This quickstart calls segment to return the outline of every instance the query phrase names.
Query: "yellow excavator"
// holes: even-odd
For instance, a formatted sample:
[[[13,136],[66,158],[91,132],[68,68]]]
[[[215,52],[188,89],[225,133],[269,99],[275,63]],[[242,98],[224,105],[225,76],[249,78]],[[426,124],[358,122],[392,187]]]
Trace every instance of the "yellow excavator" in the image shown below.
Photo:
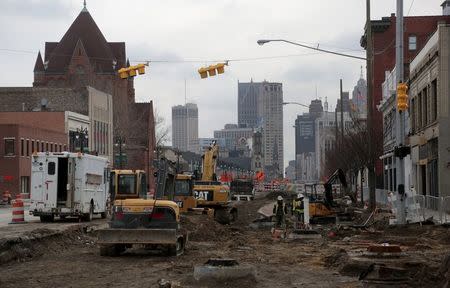
[[[200,211],[209,215],[213,215],[215,220],[222,224],[229,224],[237,219],[237,208],[232,205],[229,187],[216,180],[216,167],[219,154],[218,155],[219,147],[214,141],[205,151],[202,157],[202,169],[200,177],[198,173],[190,174],[176,174],[175,179],[175,183],[173,191],[165,192],[160,192],[164,199],[169,199],[175,201],[178,205],[181,212],[196,211]],[[162,167],[168,166],[162,162],[159,166]],[[171,169],[158,169],[168,171]]]
[[[317,184],[311,184],[311,193],[312,194],[308,195],[310,199],[309,206],[309,211],[310,219],[311,223],[324,223],[335,222],[337,217],[342,218],[348,217],[348,213],[340,210],[336,205],[333,198],[332,185],[338,181],[339,181],[344,189],[348,188],[346,179],[345,174],[341,169],[337,169],[329,178],[323,185],[324,187],[324,191],[323,198],[319,199],[316,188]]]
[[[173,201],[155,198],[156,199],[147,199],[147,189],[145,172],[138,170],[134,171],[130,170],[113,170],[110,178],[111,198],[113,203],[111,220],[107,229],[102,229],[98,231],[98,241],[97,243],[100,247],[100,255],[105,256],[116,256],[123,252],[134,245],[142,245],[151,248],[165,248],[170,256],[176,256],[183,253],[187,237],[187,233],[180,228],[180,213],[178,205]],[[165,188],[170,189],[169,185]]]

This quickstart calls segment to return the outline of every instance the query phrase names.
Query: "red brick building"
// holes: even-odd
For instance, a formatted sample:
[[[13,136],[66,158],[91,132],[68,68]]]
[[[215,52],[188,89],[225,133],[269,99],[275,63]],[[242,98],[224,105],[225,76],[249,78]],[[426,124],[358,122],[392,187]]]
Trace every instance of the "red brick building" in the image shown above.
[[[391,71],[395,66],[395,44],[396,22],[395,13],[388,17],[384,17],[380,20],[371,20],[373,51],[373,84],[372,88],[373,102],[367,104],[372,105],[374,113],[374,120],[375,139],[382,139],[383,135],[383,121],[381,112],[377,108],[382,98],[382,84],[385,79],[385,71]],[[416,55],[423,47],[436,29],[439,22],[446,23],[450,23],[450,16],[445,15],[441,16],[422,16],[404,17],[404,68],[405,80],[409,75],[409,65]],[[381,160],[378,160],[376,166],[377,180],[377,186],[382,187],[383,168]],[[364,34],[361,39],[361,47],[367,48],[367,34]],[[378,147],[381,156],[383,147]]]
[[[65,131],[65,112],[0,112],[0,192],[9,191],[13,196],[19,193],[30,193],[31,156],[34,151],[39,152],[56,152],[67,151],[67,135]]]
[[[113,141],[119,137],[125,140],[126,146],[122,150],[127,157],[127,161],[123,168],[136,169],[146,169],[150,188],[154,188],[154,179],[150,163],[153,161],[155,146],[155,139],[153,108],[152,103],[136,103],[135,98],[133,77],[125,81],[117,76],[117,70],[129,65],[126,55],[125,42],[108,42],[88,11],[85,6],[59,42],[45,42],[44,60],[39,52],[35,63],[33,89],[69,89],[75,92],[91,87],[102,92],[112,95],[113,109]],[[7,97],[10,93],[6,90],[3,96],[0,90],[0,111],[23,111],[23,107],[33,106],[34,103],[28,103],[19,95],[14,103]],[[54,100],[49,104],[54,111],[74,111],[63,103],[59,104]],[[14,107],[14,110],[4,110],[1,106]],[[114,154],[118,155],[118,149],[114,148]],[[92,118],[91,112],[95,114],[97,111],[88,111]]]

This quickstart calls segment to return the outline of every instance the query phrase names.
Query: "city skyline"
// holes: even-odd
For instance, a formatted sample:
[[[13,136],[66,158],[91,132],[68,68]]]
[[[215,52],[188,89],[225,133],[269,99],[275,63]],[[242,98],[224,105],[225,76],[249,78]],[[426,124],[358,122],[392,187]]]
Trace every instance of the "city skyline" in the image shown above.
[[[277,43],[269,43],[260,48],[255,41],[262,38],[284,38],[336,50],[344,50],[359,56],[365,55],[359,44],[365,21],[364,14],[365,4],[360,1],[350,1],[346,7],[327,1],[288,1],[275,13],[269,3],[258,3],[259,13],[248,13],[254,10],[254,1],[241,2],[227,1],[220,3],[185,3],[181,1],[171,1],[159,4],[157,10],[151,9],[151,5],[145,1],[137,1],[131,5],[117,1],[110,1],[106,4],[100,1],[90,0],[87,4],[87,8],[109,41],[126,41],[127,53],[131,60],[200,60],[200,63],[151,63],[146,75],[135,80],[136,101],[154,101],[154,106],[166,120],[167,125],[171,126],[171,106],[184,102],[185,94],[188,102],[199,104],[199,137],[209,137],[226,123],[236,123],[237,81],[264,81],[283,82],[284,100],[309,103],[311,99],[328,97],[328,103],[335,103],[339,93],[339,77],[344,80],[344,90],[351,91],[360,76],[360,67],[364,62],[320,54],[296,47]],[[0,72],[0,86],[30,86],[33,78],[32,70],[37,52],[44,52],[44,41],[58,41],[83,7],[81,0],[67,1],[2,1],[0,7],[5,13],[0,21],[7,29],[0,32],[1,38],[5,40],[0,55],[1,62],[12,68]],[[280,56],[278,55],[297,55],[301,56],[251,61],[231,61],[224,74],[201,81],[196,70],[209,60]],[[298,114],[305,112],[306,108],[287,105],[284,109],[284,166],[295,157],[293,151],[294,141],[292,124]],[[416,1],[410,10],[411,1],[405,1],[405,15],[441,15],[441,0],[431,1]],[[395,1],[385,1],[375,2],[372,8],[372,19],[379,19],[395,11]],[[119,23],[113,15],[121,15],[125,11],[137,21],[123,21]],[[13,19],[21,19],[21,27],[6,25]],[[214,11],[200,23],[197,19],[206,11]],[[304,25],[315,25],[314,32],[298,28]],[[127,33],[137,26],[142,33]],[[206,37],[216,43],[215,49],[211,49],[211,41],[205,42]],[[315,17],[320,12],[328,21]],[[19,39],[14,35],[29,35]],[[273,14],[270,18],[259,16]],[[212,31],[204,27],[215,27]],[[331,27],[328,22],[336,23]]]

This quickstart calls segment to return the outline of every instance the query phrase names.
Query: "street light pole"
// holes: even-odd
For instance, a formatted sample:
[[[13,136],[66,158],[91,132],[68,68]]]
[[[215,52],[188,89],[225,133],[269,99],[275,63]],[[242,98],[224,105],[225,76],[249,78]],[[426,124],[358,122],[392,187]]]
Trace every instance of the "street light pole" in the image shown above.
[[[329,50],[323,49],[316,47],[309,46],[291,41],[282,39],[266,39],[262,40],[258,40],[257,42],[259,45],[263,45],[270,42],[283,42],[294,45],[309,49],[310,49],[322,52],[336,55],[355,59],[362,60],[366,60],[366,58],[362,57],[360,57],[348,54],[341,53]]]
[[[119,151],[119,168],[122,169],[123,169],[123,153],[122,148],[125,147],[124,138],[120,136],[119,135],[116,139],[116,141],[115,146],[118,147]]]
[[[308,108],[311,106],[297,102],[282,102],[282,105],[292,105],[290,104],[295,105],[297,105]]]
[[[396,34],[396,83],[403,83],[404,79],[404,75],[403,36],[403,0],[397,0]],[[400,200],[397,220],[399,224],[405,224],[406,221],[405,216],[405,184],[404,157],[397,157],[396,162],[396,166],[397,192]],[[397,146],[402,146],[405,136],[405,115],[406,111],[402,113],[397,107],[396,118],[396,142]],[[396,93],[396,99],[395,103],[398,103],[398,93]]]

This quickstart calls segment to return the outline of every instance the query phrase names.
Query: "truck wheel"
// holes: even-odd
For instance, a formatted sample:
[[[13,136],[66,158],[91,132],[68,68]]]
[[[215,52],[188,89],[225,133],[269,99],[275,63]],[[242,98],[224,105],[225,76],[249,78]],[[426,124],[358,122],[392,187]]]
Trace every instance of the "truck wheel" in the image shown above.
[[[53,222],[54,220],[54,216],[53,214],[51,215],[44,215],[40,216],[40,221],[44,223]]]
[[[106,212],[101,212],[100,215],[101,215],[101,219],[105,219],[107,216]]]

